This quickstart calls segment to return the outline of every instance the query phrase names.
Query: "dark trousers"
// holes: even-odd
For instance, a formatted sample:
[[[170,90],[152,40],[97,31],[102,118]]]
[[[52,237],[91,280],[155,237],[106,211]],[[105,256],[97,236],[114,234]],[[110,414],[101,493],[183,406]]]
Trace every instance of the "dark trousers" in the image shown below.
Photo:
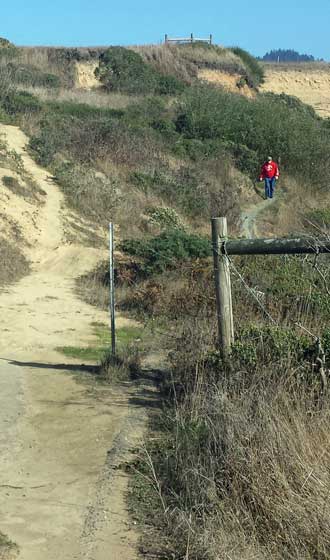
[[[274,177],[272,178],[265,178],[265,197],[268,198],[273,198],[274,192],[275,192],[276,178]]]

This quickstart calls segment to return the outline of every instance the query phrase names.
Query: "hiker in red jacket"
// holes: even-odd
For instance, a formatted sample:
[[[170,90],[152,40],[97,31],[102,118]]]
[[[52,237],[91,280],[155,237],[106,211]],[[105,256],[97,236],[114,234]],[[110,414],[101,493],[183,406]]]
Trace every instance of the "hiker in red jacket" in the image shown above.
[[[279,169],[277,163],[273,161],[271,156],[269,156],[264,164],[263,164],[259,181],[265,181],[265,198],[268,199],[268,198],[272,199],[274,194],[276,182],[279,177]]]

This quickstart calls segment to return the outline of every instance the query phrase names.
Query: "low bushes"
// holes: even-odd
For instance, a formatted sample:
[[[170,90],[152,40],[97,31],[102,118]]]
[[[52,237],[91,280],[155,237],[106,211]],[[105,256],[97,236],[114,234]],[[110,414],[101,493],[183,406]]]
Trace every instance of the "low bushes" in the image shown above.
[[[41,111],[42,106],[38,99],[33,94],[26,92],[22,91],[20,92],[12,92],[5,96],[1,104],[4,109],[8,115],[13,116],[18,114],[31,113],[36,113]]]
[[[255,178],[259,166],[269,152],[274,158],[281,157],[287,172],[306,178],[314,185],[327,189],[330,171],[329,156],[330,135],[327,127],[315,114],[312,110],[297,100],[286,95],[263,94],[253,100],[217,90],[208,86],[191,87],[184,95],[181,101],[176,119],[176,129],[179,134],[190,140],[198,140],[204,143],[220,144],[233,155],[240,169]]]
[[[15,58],[18,56],[19,52],[15,45],[8,40],[4,38],[0,37],[0,59],[10,60]]]
[[[106,226],[113,218],[117,209],[120,197],[119,184],[116,178],[111,179],[89,167],[86,165],[79,165],[69,162],[65,162],[56,166],[55,173],[55,177],[62,188],[70,206],[88,218],[93,220],[97,224]]]
[[[49,102],[43,104],[43,109],[34,128],[38,131],[31,137],[30,146],[35,152],[39,163],[43,165],[49,165],[54,161],[56,154],[62,153],[76,161],[94,165],[96,160],[108,158],[119,164],[135,165],[148,161],[152,161],[153,155],[158,153],[161,142],[156,136],[156,132],[148,127],[142,127],[136,122],[130,122],[124,119],[122,110],[92,107],[86,104],[79,104],[70,102],[58,103]]]
[[[162,75],[145,62],[141,56],[132,50],[121,47],[110,47],[107,51],[100,56],[100,61],[99,66],[96,71],[97,76],[106,88],[110,91],[119,91],[130,94],[150,94],[171,95],[179,93],[184,89],[184,84],[174,76],[170,75]]]
[[[255,88],[262,84],[264,81],[265,74],[262,66],[257,59],[253,57],[250,53],[239,47],[232,47],[230,50],[243,61],[244,64],[247,71],[246,74],[246,82],[250,87]]]
[[[211,246],[208,240],[197,235],[191,234],[179,229],[172,229],[157,236],[149,239],[139,240],[126,240],[120,245],[123,251],[133,256],[137,256],[143,258],[143,263],[141,269],[142,274],[146,276],[155,273],[159,273],[169,269],[176,268],[179,262],[203,258],[210,256],[211,252]]]
[[[61,82],[60,78],[56,75],[48,72],[44,72],[37,68],[31,65],[13,63],[9,63],[8,68],[11,73],[12,77],[14,83],[19,84],[26,86],[41,87],[57,89],[61,86]]]

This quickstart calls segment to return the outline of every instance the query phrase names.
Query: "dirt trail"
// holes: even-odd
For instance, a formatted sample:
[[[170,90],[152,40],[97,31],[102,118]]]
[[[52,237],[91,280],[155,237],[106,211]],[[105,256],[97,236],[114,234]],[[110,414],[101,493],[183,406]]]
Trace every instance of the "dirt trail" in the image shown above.
[[[263,211],[267,209],[277,201],[276,196],[272,199],[262,200],[261,202],[249,208],[244,210],[241,215],[241,236],[247,238],[253,238],[257,237],[258,231],[257,226],[257,222],[258,218]]]
[[[0,344],[0,530],[19,545],[21,560],[71,560],[75,559],[104,560],[109,558],[127,560],[135,558],[134,547],[136,536],[129,526],[123,497],[126,481],[113,467],[127,449],[140,435],[143,428],[144,412],[139,406],[130,406],[130,388],[125,391],[97,384],[88,366],[63,358],[55,349],[61,345],[82,346],[91,340],[91,323],[95,321],[107,322],[107,314],[80,301],[74,293],[74,279],[93,267],[103,255],[102,250],[64,243],[63,221],[65,211],[63,197],[48,173],[34,163],[25,150],[27,137],[17,127],[0,125],[0,132],[5,135],[10,148],[21,154],[25,168],[46,193],[46,201],[38,210],[36,219],[37,241],[27,252],[33,266],[31,274],[13,286],[0,293],[0,307],[2,318]],[[132,440],[128,442],[126,436],[132,424]]]

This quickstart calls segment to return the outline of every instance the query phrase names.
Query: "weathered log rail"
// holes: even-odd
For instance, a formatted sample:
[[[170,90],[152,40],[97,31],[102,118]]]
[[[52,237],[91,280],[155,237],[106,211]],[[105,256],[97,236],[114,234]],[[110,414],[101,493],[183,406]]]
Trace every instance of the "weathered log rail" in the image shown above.
[[[214,263],[215,286],[218,326],[219,348],[224,355],[229,355],[234,339],[234,332],[232,302],[230,270],[230,255],[285,255],[314,254],[314,255],[330,253],[330,239],[322,239],[308,236],[304,236],[296,238],[271,239],[236,239],[230,240],[227,236],[227,221],[224,216],[223,218],[212,218],[212,239]]]
[[[220,243],[220,250],[222,254],[235,255],[266,255],[295,254],[309,254],[330,253],[330,239],[323,240],[311,237],[301,237],[299,238],[281,238],[251,239],[225,240]]]

